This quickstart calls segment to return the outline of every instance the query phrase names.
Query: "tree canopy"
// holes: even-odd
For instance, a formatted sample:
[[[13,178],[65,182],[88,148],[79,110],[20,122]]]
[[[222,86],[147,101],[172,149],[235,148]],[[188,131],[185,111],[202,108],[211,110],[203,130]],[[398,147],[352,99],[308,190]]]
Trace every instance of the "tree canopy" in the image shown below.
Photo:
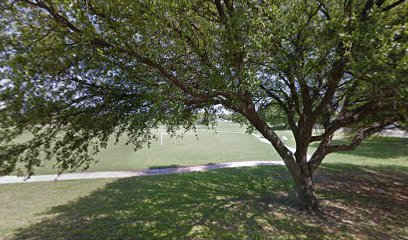
[[[315,0],[300,1],[216,0],[142,1],[118,0],[103,1],[83,0],[6,0],[1,2],[0,35],[1,72],[0,113],[0,175],[9,174],[19,163],[23,163],[28,174],[33,174],[33,168],[52,156],[56,157],[56,167],[62,171],[88,165],[100,147],[105,147],[109,138],[126,134],[136,149],[154,138],[153,129],[163,124],[171,132],[180,127],[190,129],[194,127],[197,113],[205,109],[205,114],[211,114],[220,105],[238,114],[241,120],[266,137],[284,160],[297,185],[312,189],[311,177],[326,155],[336,151],[352,150],[366,138],[390,125],[406,123],[408,92],[407,16],[408,6],[404,0],[347,0],[337,1]],[[296,138],[296,153],[289,152],[271,126],[286,121]],[[335,131],[341,128],[354,128],[349,145],[335,145],[331,143]],[[311,142],[318,142],[319,146],[311,159],[307,161],[307,149]],[[16,141],[16,137],[28,131],[33,135],[27,142]],[[323,130],[322,134],[313,136],[313,129],[317,126]],[[308,181],[299,176],[308,176]]]

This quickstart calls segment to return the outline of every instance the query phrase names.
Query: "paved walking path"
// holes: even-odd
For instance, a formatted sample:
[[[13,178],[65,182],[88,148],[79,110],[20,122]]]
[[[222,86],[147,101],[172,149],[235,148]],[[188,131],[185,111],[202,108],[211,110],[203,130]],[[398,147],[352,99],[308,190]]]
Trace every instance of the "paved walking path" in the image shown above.
[[[171,168],[157,169],[148,170],[130,171],[111,171],[99,172],[71,173],[63,174],[59,176],[57,174],[43,175],[35,175],[28,179],[24,177],[12,176],[8,176],[0,177],[0,184],[21,183],[56,181],[64,180],[85,179],[112,178],[119,178],[139,176],[146,176],[166,174],[171,174],[191,172],[198,172],[205,171],[213,169],[226,168],[247,167],[252,166],[275,165],[284,165],[284,161],[246,161],[242,162],[237,162],[221,163],[210,165],[195,166],[185,167]]]
[[[237,162],[221,163],[211,165],[207,165],[184,167],[170,168],[146,170],[130,171],[114,171],[94,172],[74,173],[70,173],[59,175],[55,174],[43,175],[37,175],[33,176],[28,179],[25,177],[12,176],[8,176],[0,177],[0,184],[21,183],[56,181],[66,180],[85,179],[112,178],[119,178],[139,176],[147,176],[165,174],[173,174],[180,173],[204,171],[213,169],[226,168],[244,167],[268,165],[284,165],[284,161],[245,161],[241,162]],[[256,137],[262,142],[270,144],[271,143],[260,135],[252,134]],[[294,148],[287,146],[290,151],[295,152]],[[218,131],[221,132],[236,133],[240,133],[240,132]]]

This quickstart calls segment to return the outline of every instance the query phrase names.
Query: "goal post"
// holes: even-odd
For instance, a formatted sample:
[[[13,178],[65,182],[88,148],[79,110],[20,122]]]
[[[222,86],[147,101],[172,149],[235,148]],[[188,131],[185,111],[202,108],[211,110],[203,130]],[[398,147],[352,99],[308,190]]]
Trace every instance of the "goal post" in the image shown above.
[[[168,133],[162,132],[160,135],[160,146],[162,149],[163,145],[163,139],[164,135],[168,135]],[[174,140],[175,146],[177,143],[177,135],[176,137],[175,135]]]

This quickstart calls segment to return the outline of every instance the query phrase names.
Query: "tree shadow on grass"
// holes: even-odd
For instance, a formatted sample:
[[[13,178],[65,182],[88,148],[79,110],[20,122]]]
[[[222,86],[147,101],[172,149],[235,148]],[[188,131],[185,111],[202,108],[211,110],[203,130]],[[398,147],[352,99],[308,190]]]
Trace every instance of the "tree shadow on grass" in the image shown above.
[[[352,238],[356,236],[371,236],[377,234],[377,225],[382,223],[381,219],[372,226],[356,231],[356,227],[341,221],[344,215],[355,221],[358,215],[354,214],[348,215],[343,206],[331,205],[332,201],[359,206],[368,211],[366,205],[357,197],[358,204],[350,200],[359,194],[347,189],[329,187],[341,185],[341,179],[336,183],[337,173],[332,173],[331,166],[326,167],[318,178],[319,184],[318,191],[322,197],[336,197],[340,199],[324,201],[324,207],[329,214],[317,217],[307,216],[297,211],[292,181],[285,168],[281,166],[213,170],[208,172],[128,178],[117,180],[74,202],[52,208],[43,220],[28,227],[15,232],[14,239],[148,239],[321,239],[329,239]],[[396,201],[392,198],[386,200],[397,209],[405,205],[395,205]],[[388,219],[390,227],[400,226],[393,219]],[[394,180],[399,182],[408,180],[406,175],[401,179]],[[358,189],[360,185],[355,185],[351,181],[351,185]],[[399,213],[391,209],[399,217],[403,211]],[[364,169],[355,170],[364,173]],[[368,171],[366,177],[372,177]],[[376,204],[368,206],[378,208]],[[324,186],[329,181],[332,185]]]
[[[408,138],[388,137],[377,136],[363,141],[361,145],[357,147],[355,151],[348,151],[338,152],[334,153],[345,156],[349,155],[356,156],[360,156],[377,159],[387,159],[396,158],[404,156],[408,156]],[[347,144],[350,142],[345,138],[343,139],[338,139],[333,142],[333,144]],[[317,148],[319,143],[312,143],[311,147]]]
[[[342,221],[346,220],[345,222],[351,224],[356,236],[360,236],[364,239],[405,239],[408,235],[408,230],[407,226],[408,218],[408,167],[395,165],[371,166],[358,166],[351,164],[340,163],[332,164],[331,163],[322,165],[316,179],[317,191],[322,203],[327,205],[326,213],[338,217]]]

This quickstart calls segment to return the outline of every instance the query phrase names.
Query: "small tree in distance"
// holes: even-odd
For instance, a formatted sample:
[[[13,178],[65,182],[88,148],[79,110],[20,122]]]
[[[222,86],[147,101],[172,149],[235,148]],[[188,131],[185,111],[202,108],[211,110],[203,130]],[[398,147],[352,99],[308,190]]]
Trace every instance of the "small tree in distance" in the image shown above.
[[[100,147],[105,147],[110,136],[119,137],[125,133],[136,149],[155,138],[151,130],[163,124],[171,132],[181,126],[187,129],[193,128],[196,114],[204,109],[210,114],[218,104],[242,117],[248,125],[260,132],[272,145],[280,155],[294,180],[301,209],[314,213],[320,208],[314,192],[313,175],[327,154],[355,149],[363,140],[386,127],[404,121],[407,113],[408,81],[407,26],[408,7],[404,0],[327,1],[323,0],[305,1],[278,0],[274,1],[215,0],[141,1],[119,0],[102,1],[84,0],[6,0],[1,2],[0,38],[2,83],[0,97],[1,106],[0,115],[0,175],[10,174],[22,163],[29,175],[46,159],[55,158],[55,165],[60,171],[80,167],[87,167]],[[296,150],[294,154],[286,147],[271,127],[276,121],[282,123],[282,115],[289,126],[296,140]],[[334,132],[341,128],[351,128],[355,130],[348,144],[338,145],[332,143]],[[318,147],[308,161],[307,152],[310,143],[318,142]],[[26,141],[16,141],[17,137],[29,131],[33,136]],[[322,127],[322,134],[313,135],[313,128],[318,125]]]

